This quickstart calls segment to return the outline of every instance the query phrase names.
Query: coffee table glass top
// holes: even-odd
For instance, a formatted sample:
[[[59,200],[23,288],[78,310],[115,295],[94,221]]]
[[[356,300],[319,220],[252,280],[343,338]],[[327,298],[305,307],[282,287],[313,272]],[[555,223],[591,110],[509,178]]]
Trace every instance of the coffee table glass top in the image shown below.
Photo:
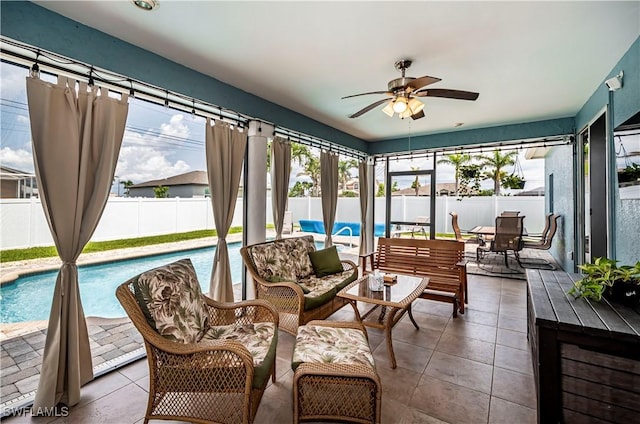
[[[404,275],[397,274],[397,283],[383,286],[382,291],[372,291],[369,286],[368,276],[363,277],[353,282],[339,292],[338,295],[344,298],[391,306],[397,306],[404,303],[408,300],[413,300],[424,290],[428,282],[427,278]]]

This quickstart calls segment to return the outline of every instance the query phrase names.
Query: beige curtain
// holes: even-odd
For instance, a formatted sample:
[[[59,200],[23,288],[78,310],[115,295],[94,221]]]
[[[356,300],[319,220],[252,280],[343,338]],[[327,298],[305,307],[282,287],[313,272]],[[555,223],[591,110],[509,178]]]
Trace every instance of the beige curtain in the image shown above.
[[[36,78],[27,78],[27,93],[32,135],[34,161],[40,197],[58,253],[63,263],[56,280],[39,383],[33,409],[55,407],[59,402],[71,406],[80,401],[80,387],[93,378],[92,363],[86,323],[80,297],[76,261],[85,245],[91,238],[106,204],[112,183],[128,111],[127,96],[123,94],[121,101],[108,97],[107,92],[88,88],[86,83],[81,83],[77,93],[75,81],[59,76],[57,85],[44,82]]]
[[[329,152],[321,151],[321,194],[323,219],[325,230],[325,248],[329,247],[333,245],[331,233],[334,225],[337,205],[338,183],[338,155]]]
[[[373,224],[367,220],[369,204],[370,185],[368,169],[369,166],[366,161],[359,161],[359,196],[361,212],[361,223],[359,243],[359,254],[365,254],[370,252],[369,247],[371,240],[369,240],[371,232],[370,228]]]
[[[279,137],[275,137],[271,144],[271,162],[270,166],[271,180],[272,214],[276,231],[276,238],[281,239],[282,235],[285,211],[286,211],[288,198],[288,190],[291,168],[291,145]]]
[[[216,300],[226,302],[233,302],[234,298],[226,236],[232,223],[239,187],[243,161],[247,143],[247,133],[241,131],[236,127],[217,119],[212,127],[209,117],[206,123],[206,154],[208,177],[215,225],[217,232],[218,242],[214,257],[210,285],[209,295]]]

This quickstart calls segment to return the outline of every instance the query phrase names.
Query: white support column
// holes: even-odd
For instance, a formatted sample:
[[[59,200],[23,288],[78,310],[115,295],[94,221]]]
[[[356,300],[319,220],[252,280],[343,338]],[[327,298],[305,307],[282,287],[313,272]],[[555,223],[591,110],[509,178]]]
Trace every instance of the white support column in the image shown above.
[[[366,252],[373,252],[375,248],[374,240],[375,228],[375,194],[377,190],[375,182],[375,166],[372,158],[369,158],[367,168],[367,181],[369,185],[369,189],[367,194],[369,198],[368,201],[368,207],[366,213],[366,219],[369,224],[366,229],[360,229],[367,232],[366,243],[367,241]]]
[[[244,239],[247,245],[265,241],[266,237],[267,169],[267,139],[273,135],[275,127],[258,121],[250,121],[248,133],[246,174],[244,180],[246,184],[243,188],[244,192]],[[247,299],[255,299],[254,287],[248,271],[246,275],[247,288],[246,295]]]

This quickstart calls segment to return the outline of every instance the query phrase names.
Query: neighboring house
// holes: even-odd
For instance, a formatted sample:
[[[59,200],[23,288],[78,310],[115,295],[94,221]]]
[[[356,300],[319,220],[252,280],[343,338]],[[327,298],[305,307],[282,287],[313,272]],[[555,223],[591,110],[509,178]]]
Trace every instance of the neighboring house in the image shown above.
[[[3,166],[0,166],[0,198],[24,198],[37,197],[38,195],[36,178],[35,174],[30,173]]]
[[[154,180],[132,185],[129,189],[129,197],[155,197],[154,188],[160,186],[164,186],[169,188],[168,196],[173,198],[178,197],[182,198],[203,197],[209,195],[207,172],[203,171],[194,171],[162,179]]]

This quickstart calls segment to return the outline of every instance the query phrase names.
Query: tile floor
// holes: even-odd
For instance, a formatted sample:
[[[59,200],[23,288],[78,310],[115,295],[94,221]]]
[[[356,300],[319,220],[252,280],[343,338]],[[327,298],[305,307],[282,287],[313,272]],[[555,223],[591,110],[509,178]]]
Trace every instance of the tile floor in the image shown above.
[[[469,275],[469,304],[465,314],[453,320],[449,304],[419,299],[414,304],[414,316],[421,329],[416,331],[406,317],[393,329],[394,349],[398,363],[397,369],[391,369],[383,336],[377,330],[369,330],[369,339],[383,387],[382,404],[382,423],[536,423],[536,399],[530,353],[526,336],[526,282],[521,280]],[[49,423],[115,423],[122,424],[142,422],[147,400],[148,374],[146,360],[141,360],[98,378],[83,388],[81,402],[70,409],[68,417],[48,418],[33,418],[29,415],[9,417],[3,420],[10,424],[26,422]],[[291,387],[293,374],[289,366],[294,337],[281,332],[278,347],[277,382],[268,387],[262,400],[255,422],[259,424],[292,422]],[[353,313],[347,306],[332,316],[331,320],[352,320]]]

